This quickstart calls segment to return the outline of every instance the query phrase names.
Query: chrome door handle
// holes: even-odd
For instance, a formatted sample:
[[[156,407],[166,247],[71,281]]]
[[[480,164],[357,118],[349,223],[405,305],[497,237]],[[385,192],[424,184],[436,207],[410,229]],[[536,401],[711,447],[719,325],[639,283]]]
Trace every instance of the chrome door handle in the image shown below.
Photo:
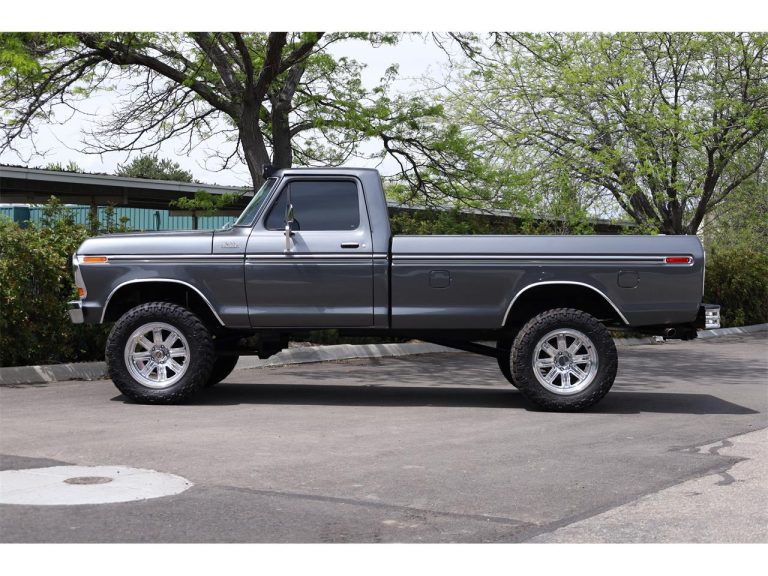
[[[341,248],[347,249],[351,249],[358,248],[360,246],[358,242],[345,242],[341,243]]]

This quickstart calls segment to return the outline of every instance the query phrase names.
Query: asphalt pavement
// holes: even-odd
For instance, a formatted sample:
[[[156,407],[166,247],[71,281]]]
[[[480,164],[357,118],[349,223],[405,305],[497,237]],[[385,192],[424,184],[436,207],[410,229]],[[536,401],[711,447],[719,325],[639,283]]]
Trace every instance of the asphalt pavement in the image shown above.
[[[621,348],[619,375],[611,393],[596,406],[580,414],[539,412],[500,376],[494,359],[462,353],[359,360],[241,370],[184,406],[146,406],[129,403],[108,381],[70,382],[0,387],[0,470],[23,470],[69,465],[134,467],[180,476],[193,485],[181,494],[131,502],[78,505],[0,505],[0,542],[768,542],[768,486],[765,481],[768,458],[768,338],[764,333]]]

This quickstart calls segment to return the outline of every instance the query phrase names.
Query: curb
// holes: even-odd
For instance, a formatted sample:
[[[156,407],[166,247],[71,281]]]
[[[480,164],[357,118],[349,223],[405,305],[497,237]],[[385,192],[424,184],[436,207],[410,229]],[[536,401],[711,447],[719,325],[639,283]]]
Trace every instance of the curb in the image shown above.
[[[106,377],[106,362],[84,362],[77,363],[54,365],[9,367],[0,368],[0,385],[38,384],[71,380],[97,380]]]
[[[429,343],[418,343],[352,345],[348,344],[294,348],[287,349],[267,359],[262,360],[255,356],[245,356],[240,359],[235,368],[237,370],[354,359],[392,357],[422,354],[457,352],[455,349]],[[58,365],[26,366],[0,368],[0,386],[39,384],[71,380],[99,380],[107,377],[106,362],[85,362]],[[699,331],[698,338],[705,339],[737,334],[744,334],[768,331],[768,323],[741,327],[725,328]],[[641,338],[626,338],[614,339],[618,347],[656,344],[655,336]]]
[[[710,339],[715,337],[739,334],[744,334],[768,331],[768,323],[739,327],[723,328],[698,331],[697,339]],[[650,336],[639,338],[613,338],[617,346],[652,345],[662,344],[666,341],[658,341],[656,336]]]

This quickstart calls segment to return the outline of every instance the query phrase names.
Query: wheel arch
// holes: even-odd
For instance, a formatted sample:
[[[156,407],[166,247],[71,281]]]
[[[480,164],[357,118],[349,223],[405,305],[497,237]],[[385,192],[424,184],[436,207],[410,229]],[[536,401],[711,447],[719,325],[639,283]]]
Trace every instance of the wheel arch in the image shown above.
[[[208,326],[225,326],[223,322],[210,301],[198,288],[186,282],[177,279],[157,278],[149,279],[136,279],[123,282],[114,288],[106,299],[101,318],[101,323],[115,321],[125,312],[136,305],[152,301],[166,301],[175,303],[185,307],[199,315]]]
[[[618,324],[629,325],[629,321],[614,302],[603,292],[594,286],[583,282],[559,280],[536,282],[523,288],[515,294],[506,310],[502,325],[504,327],[525,322],[537,314],[547,309],[554,308],[576,308],[606,321]]]

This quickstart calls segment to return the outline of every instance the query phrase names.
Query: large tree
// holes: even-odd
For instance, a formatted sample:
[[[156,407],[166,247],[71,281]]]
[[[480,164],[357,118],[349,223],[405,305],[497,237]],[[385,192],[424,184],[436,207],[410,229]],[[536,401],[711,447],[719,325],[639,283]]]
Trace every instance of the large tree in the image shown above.
[[[461,87],[452,95],[454,120],[467,125],[500,159],[511,158],[509,168],[533,173],[536,190],[547,191],[566,173],[570,181],[579,184],[581,195],[608,193],[629,216],[645,227],[669,234],[696,234],[705,216],[743,184],[752,181],[765,162],[768,145],[768,34],[623,33],[619,34],[496,34],[486,44],[471,35],[455,35],[469,58]],[[768,194],[764,186],[752,188],[759,194]]]
[[[381,152],[371,155],[395,157],[401,168],[400,180],[411,193],[444,201],[446,196],[465,201],[468,182],[474,179],[478,167],[476,145],[452,125],[441,122],[442,108],[420,96],[395,94],[389,89],[397,68],[389,69],[377,87],[367,90],[361,80],[362,64],[350,58],[334,57],[329,45],[345,41],[394,43],[398,35],[375,33],[228,33],[130,33],[0,34],[0,107],[7,112],[0,118],[0,150],[14,149],[20,139],[34,139],[40,124],[69,119],[66,113],[101,91],[117,92],[117,105],[86,134],[81,150],[89,152],[156,150],[159,143],[180,136],[186,143],[185,153],[198,146],[206,146],[209,154],[219,159],[219,170],[241,160],[247,165],[255,187],[260,184],[264,167],[321,164],[339,165],[360,152],[361,142],[377,138]]]

